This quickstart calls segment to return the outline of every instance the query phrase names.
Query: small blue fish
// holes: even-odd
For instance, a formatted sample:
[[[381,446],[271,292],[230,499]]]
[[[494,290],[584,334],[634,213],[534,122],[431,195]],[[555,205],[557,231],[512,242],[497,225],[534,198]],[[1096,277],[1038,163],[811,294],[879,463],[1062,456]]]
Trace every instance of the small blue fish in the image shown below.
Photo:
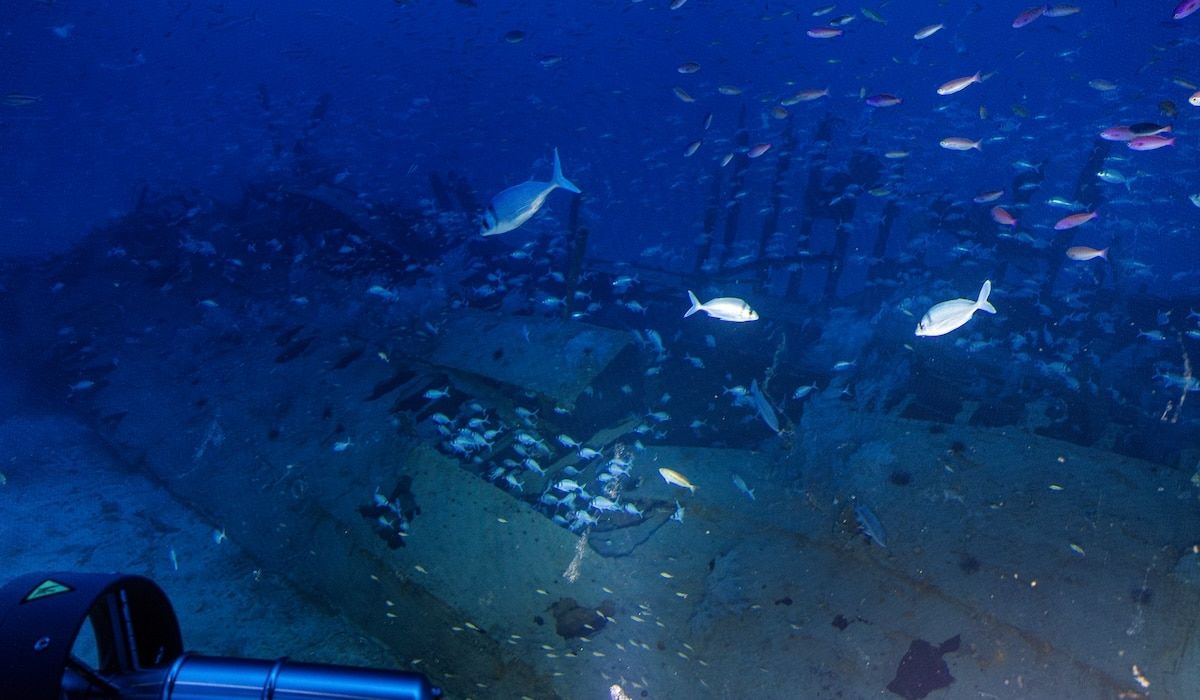
[[[881,547],[886,548],[886,533],[881,523],[875,514],[865,505],[859,504],[854,507],[855,518],[861,532],[871,540]]]
[[[552,181],[542,182],[532,180],[507,188],[493,198],[484,214],[481,226],[481,235],[486,236],[501,234],[518,228],[540,210],[550,192],[557,188],[562,188],[578,194],[581,190],[563,176],[557,148],[554,152]]]

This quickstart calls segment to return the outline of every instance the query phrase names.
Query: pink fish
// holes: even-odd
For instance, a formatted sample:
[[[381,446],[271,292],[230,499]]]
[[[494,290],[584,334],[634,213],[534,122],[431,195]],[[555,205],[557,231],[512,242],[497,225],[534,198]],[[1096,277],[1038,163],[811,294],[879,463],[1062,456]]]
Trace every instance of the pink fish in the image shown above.
[[[833,38],[841,36],[843,34],[843,30],[829,27],[820,27],[808,30],[807,35],[812,38],[825,39]]]
[[[1045,5],[1030,8],[1022,12],[1012,21],[1012,28],[1021,28],[1031,23],[1043,15],[1049,8]]]
[[[1017,220],[1006,210],[1002,207],[996,206],[991,209],[991,215],[994,221],[1002,225],[1015,227],[1017,224]]]
[[[1112,141],[1130,141],[1136,136],[1128,126],[1116,126],[1107,128],[1100,132],[1101,139]]]
[[[1002,207],[991,207],[991,220],[994,221],[1002,226],[1016,226],[1016,220],[1007,210]]]
[[[1184,0],[1176,6],[1173,15],[1173,19],[1180,20],[1185,18],[1199,10],[1200,10],[1200,0]]]
[[[1126,143],[1127,147],[1133,150],[1144,151],[1155,150],[1167,146],[1173,145],[1175,141],[1175,137],[1167,137],[1156,135],[1147,135],[1134,138]],[[1200,0],[1196,0],[1199,4]]]
[[[890,94],[883,93],[866,97],[865,103],[873,107],[888,107],[897,105],[902,102],[901,98]]]
[[[1112,141],[1128,141],[1141,136],[1152,136],[1172,131],[1172,125],[1162,126],[1154,123],[1144,122],[1128,126],[1117,126],[1103,130],[1100,134],[1101,138]]]
[[[1086,246],[1074,246],[1067,249],[1066,254],[1069,259],[1079,261],[1085,261],[1097,258],[1107,259],[1108,247],[1099,250]]]
[[[1055,224],[1054,229],[1060,231],[1075,228],[1097,217],[1096,212],[1081,212],[1066,216],[1061,219]]]
[[[1193,106],[1200,107],[1200,91],[1197,91],[1188,98],[1188,102]]]
[[[748,150],[747,154],[748,158],[754,159],[759,157],[766,153],[771,147],[771,143],[759,143]]]
[[[948,81],[940,86],[937,90],[938,95],[947,95],[954,94],[961,91],[970,85],[982,82],[981,72],[977,72],[971,76],[963,77]]]

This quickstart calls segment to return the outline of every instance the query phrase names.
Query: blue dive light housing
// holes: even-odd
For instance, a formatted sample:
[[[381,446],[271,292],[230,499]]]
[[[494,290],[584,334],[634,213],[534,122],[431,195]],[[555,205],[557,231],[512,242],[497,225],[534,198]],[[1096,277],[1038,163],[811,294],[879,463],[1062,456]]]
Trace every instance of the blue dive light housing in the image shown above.
[[[164,592],[148,578],[117,573],[37,572],[16,578],[0,589],[0,700],[79,700],[105,698],[129,700],[428,700],[443,696],[422,673],[296,662],[283,658],[272,660],[214,657],[185,653],[176,615]],[[79,653],[79,640],[87,640],[87,659]]]

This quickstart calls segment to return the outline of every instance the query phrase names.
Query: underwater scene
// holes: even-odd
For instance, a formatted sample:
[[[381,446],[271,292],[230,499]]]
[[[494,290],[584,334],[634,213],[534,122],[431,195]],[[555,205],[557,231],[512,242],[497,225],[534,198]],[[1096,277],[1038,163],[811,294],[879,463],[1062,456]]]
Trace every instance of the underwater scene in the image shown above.
[[[1200,0],[1107,0],[1074,5],[971,1],[586,0],[134,1],[5,0],[0,18],[0,587],[0,664],[0,699],[132,697],[133,673],[165,672],[177,685],[154,698],[275,696],[185,694],[212,658],[287,659],[415,679],[413,694],[312,694],[304,697],[583,698],[1200,698]],[[75,601],[92,625],[92,652],[16,628]],[[33,689],[41,651],[60,652],[52,696]],[[77,603],[91,590],[117,601],[103,611]],[[294,682],[282,660],[263,684]]]

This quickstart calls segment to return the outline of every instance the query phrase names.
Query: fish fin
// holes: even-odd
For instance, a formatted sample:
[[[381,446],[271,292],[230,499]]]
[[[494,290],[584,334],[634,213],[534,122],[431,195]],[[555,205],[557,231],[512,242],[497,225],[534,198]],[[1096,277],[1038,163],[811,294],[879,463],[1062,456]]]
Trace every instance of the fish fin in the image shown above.
[[[1107,261],[1108,257],[1109,246],[1099,251],[1099,257]]]
[[[698,298],[694,294],[690,289],[688,293],[691,306],[684,316],[685,318],[690,316],[702,309],[702,305]]]
[[[553,174],[552,181],[557,186],[575,193],[579,193],[582,191],[566,178],[563,174],[557,148],[554,149]]]
[[[979,294],[976,304],[976,308],[983,310],[989,313],[996,314],[996,309],[988,300],[991,290],[991,284],[990,280],[985,280]]]

